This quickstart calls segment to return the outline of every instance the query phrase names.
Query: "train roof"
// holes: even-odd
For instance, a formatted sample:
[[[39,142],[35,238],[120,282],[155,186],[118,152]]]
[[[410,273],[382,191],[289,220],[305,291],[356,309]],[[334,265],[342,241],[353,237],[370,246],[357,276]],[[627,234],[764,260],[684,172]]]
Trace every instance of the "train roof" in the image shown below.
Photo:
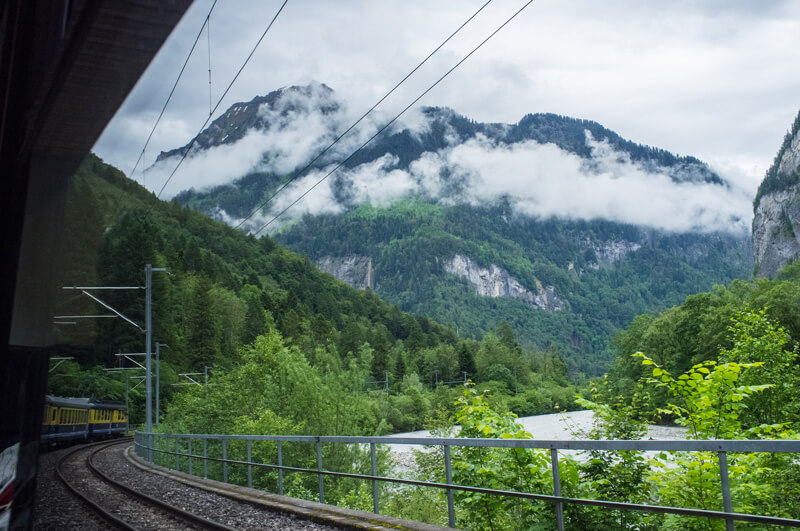
[[[90,403],[92,409],[125,409],[125,405],[123,402],[111,401],[95,401]]]
[[[49,404],[60,407],[68,407],[86,409],[90,407],[91,403],[88,398],[60,397],[50,395],[46,395],[46,402]]]
[[[46,403],[59,407],[67,407],[83,409],[125,409],[124,402],[100,400],[102,401],[92,401],[88,398],[64,397],[59,397],[51,395],[46,395]]]

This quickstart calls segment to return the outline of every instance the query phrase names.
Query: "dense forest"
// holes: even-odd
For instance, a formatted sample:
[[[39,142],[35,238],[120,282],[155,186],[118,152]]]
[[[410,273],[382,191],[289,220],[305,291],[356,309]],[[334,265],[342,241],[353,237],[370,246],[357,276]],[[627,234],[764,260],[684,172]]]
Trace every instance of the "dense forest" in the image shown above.
[[[787,355],[781,352],[795,353],[800,340],[800,264],[792,264],[784,268],[776,279],[738,280],[727,286],[718,286],[712,291],[689,296],[682,305],[671,308],[657,315],[645,314],[638,316],[629,327],[614,338],[612,345],[617,352],[617,357],[608,375],[613,393],[627,402],[631,401],[638,391],[642,378],[649,375],[652,367],[644,366],[635,354],[642,351],[659,367],[672,374],[684,373],[699,364],[714,363],[733,355],[744,322],[753,320],[752,314],[758,315],[761,323],[751,334],[757,337],[746,349],[746,359],[741,359],[742,354],[736,355],[736,361],[764,363],[764,368],[757,371],[767,373],[777,387],[765,393],[779,409],[770,415],[770,421],[796,423],[800,418],[800,399],[794,365],[774,358]],[[649,406],[640,408],[643,415],[653,420],[662,415],[669,419],[671,414],[666,411],[669,396],[664,389],[652,396]],[[761,411],[753,410],[749,414],[762,415]],[[772,396],[780,390],[780,396]]]
[[[375,277],[375,292],[406,311],[427,316],[458,329],[463,335],[477,339],[506,320],[524,345],[539,349],[556,348],[563,354],[572,374],[602,375],[613,355],[607,347],[611,338],[640,314],[665,309],[680,303],[687,295],[709,289],[712,285],[750,275],[749,248],[741,237],[727,234],[676,234],[600,220],[591,221],[530,218],[516,214],[505,201],[492,206],[444,205],[410,198],[381,208],[365,204],[343,215],[307,216],[275,236],[276,240],[317,260],[323,257],[371,256]],[[479,297],[468,281],[445,272],[445,262],[456,255],[465,255],[484,269],[497,264],[533,293],[541,286],[553,286],[556,296],[568,303],[563,310],[551,311],[532,307],[520,299]],[[599,257],[604,248],[623,247],[615,258]]]
[[[181,372],[224,373],[240,364],[243,350],[264,334],[274,334],[316,370],[330,376],[332,363],[341,365],[348,390],[359,381],[364,392],[388,387],[391,406],[357,431],[363,434],[419,429],[439,403],[452,408],[452,386],[467,379],[483,382],[497,391],[497,400],[522,415],[574,407],[575,388],[567,377],[566,366],[558,350],[522,348],[508,325],[500,322],[495,331],[478,340],[459,338],[453,330],[426,317],[405,313],[368,291],[359,291],[318,270],[306,257],[288,251],[268,237],[254,238],[175,203],[163,202],[95,156],[88,157],[75,176],[68,204],[64,252],[68,266],[63,281],[65,285],[143,286],[145,264],[167,268],[167,273],[153,273],[153,339],[164,344],[162,370],[164,403],[169,403]],[[63,353],[77,359],[61,365],[50,377],[51,392],[66,395],[122,399],[125,392],[124,378],[105,374],[100,367],[117,365],[119,352],[142,352],[143,333],[121,319],[82,322],[78,326],[58,327]],[[144,323],[144,296],[140,291],[105,291],[101,298],[137,323]],[[60,303],[62,313],[97,313],[97,303],[77,292],[68,292]],[[134,422],[141,422],[140,400],[131,404]],[[353,363],[364,373],[350,374]]]

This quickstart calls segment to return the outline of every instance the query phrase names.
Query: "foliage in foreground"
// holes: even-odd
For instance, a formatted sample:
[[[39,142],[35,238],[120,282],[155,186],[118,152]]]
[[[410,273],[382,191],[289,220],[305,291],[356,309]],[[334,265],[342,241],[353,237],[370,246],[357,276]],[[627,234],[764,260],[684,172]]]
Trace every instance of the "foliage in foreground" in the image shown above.
[[[596,387],[591,400],[580,399],[579,404],[595,411],[595,428],[587,436],[591,438],[636,439],[646,434],[638,405],[648,403],[651,392],[662,389],[669,397],[667,413],[689,429],[689,439],[794,439],[797,435],[788,422],[748,426],[753,418],[761,418],[767,392],[783,392],[774,382],[796,378],[794,349],[787,349],[780,330],[761,312],[741,312],[731,327],[732,347],[720,353],[721,362],[705,361],[675,376],[643,353],[636,356],[651,375],[642,381],[635,403],[608,402],[608,384]],[[561,456],[559,463],[562,491],[566,496],[693,508],[723,511],[718,456],[708,452],[675,452],[649,457],[640,452],[610,452],[592,451],[577,459]],[[788,454],[753,454],[727,454],[733,504],[735,511],[791,518],[800,518],[800,464]],[[544,450],[470,448],[454,450],[454,483],[497,489],[546,494],[553,494],[550,458]],[[524,502],[511,498],[470,492],[456,494],[458,524],[471,529],[554,529],[553,505],[543,502]],[[569,529],[687,529],[708,530],[725,529],[723,520],[565,505],[565,522]],[[533,436],[514,421],[513,414],[498,412],[490,406],[487,395],[469,387],[459,399],[456,417],[462,428],[458,436],[529,439]],[[775,378],[764,367],[769,364],[782,376]],[[759,529],[758,525],[741,523],[736,527]],[[768,363],[750,360],[753,355],[763,356]]]

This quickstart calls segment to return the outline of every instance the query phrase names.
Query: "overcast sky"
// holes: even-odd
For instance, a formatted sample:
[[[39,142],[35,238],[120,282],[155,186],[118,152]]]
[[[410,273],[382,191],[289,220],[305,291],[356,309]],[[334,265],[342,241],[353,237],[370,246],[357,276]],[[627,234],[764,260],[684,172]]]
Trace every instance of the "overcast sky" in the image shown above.
[[[676,0],[663,2],[632,0],[537,0],[420,103],[449,107],[478,121],[514,123],[531,112],[549,112],[594,120],[633,141],[700,158],[737,185],[754,192],[800,106],[800,2],[791,0]],[[355,113],[365,111],[482,4],[484,0],[322,1],[291,0],[216,114],[220,114],[235,102],[248,100],[281,87],[316,80],[333,88]],[[212,1],[196,0],[94,148],[107,161],[129,174]],[[276,1],[219,0],[211,18],[211,97],[216,101],[282,2]],[[184,145],[193,137],[209,112],[208,49],[204,35],[146,154],[148,166],[160,151]],[[525,0],[495,0],[381,108],[387,113],[401,109],[523,4]],[[148,188],[158,190],[163,183],[147,182]]]

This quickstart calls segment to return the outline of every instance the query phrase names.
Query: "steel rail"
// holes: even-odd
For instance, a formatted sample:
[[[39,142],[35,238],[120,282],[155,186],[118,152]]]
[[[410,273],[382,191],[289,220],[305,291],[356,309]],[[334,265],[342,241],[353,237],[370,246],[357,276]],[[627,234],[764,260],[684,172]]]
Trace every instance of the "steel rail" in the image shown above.
[[[129,531],[140,531],[118,517],[110,513],[100,505],[82,493],[71,483],[67,479],[62,469],[62,467],[72,455],[84,450],[88,447],[107,444],[104,440],[103,442],[93,443],[75,448],[63,456],[59,460],[56,466],[56,475],[70,492],[92,508],[103,518],[115,527]]]
[[[204,528],[228,531],[236,531],[236,528],[208,519],[185,510],[171,505],[159,499],[147,495],[111,478],[97,467],[94,462],[95,457],[102,451],[110,447],[131,442],[131,438],[110,442],[105,441],[88,445],[99,447],[88,454],[86,460],[87,468],[97,477],[103,481],[124,492],[138,498],[147,504],[156,506],[167,512],[189,521]],[[83,446],[71,452],[60,461],[58,470],[59,476],[73,493],[86,502],[113,524],[125,529],[135,531],[140,531],[118,517],[112,514],[100,505],[81,493],[66,481],[60,469],[61,463],[78,451],[86,449],[88,446]]]

